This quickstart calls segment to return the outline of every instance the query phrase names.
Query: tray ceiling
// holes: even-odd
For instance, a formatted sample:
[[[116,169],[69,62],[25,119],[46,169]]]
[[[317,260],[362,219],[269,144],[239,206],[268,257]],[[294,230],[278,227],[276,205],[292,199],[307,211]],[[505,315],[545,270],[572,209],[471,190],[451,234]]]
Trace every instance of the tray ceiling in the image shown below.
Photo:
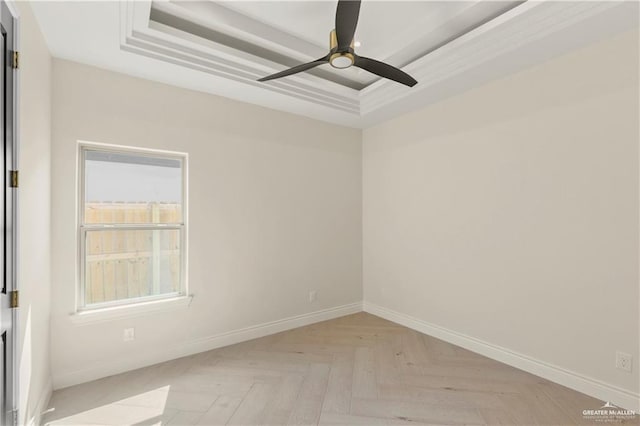
[[[151,5],[150,19],[152,24],[160,24],[251,54],[279,65],[282,69],[325,56],[329,49],[329,32],[334,26],[336,2],[323,1],[287,2],[255,2],[251,1],[223,2],[163,2],[154,1]],[[359,54],[381,60],[402,68],[448,42],[499,16],[523,1],[482,2],[442,1],[436,2],[396,1],[392,2],[368,2],[363,6],[355,39],[359,46],[355,47]],[[308,73],[360,91],[380,78],[355,67],[343,70],[336,70],[327,64]],[[163,26],[156,26],[159,31]]]
[[[118,2],[35,2],[33,8],[53,55],[141,77],[215,94],[354,127],[363,127],[428,104],[617,32],[637,26],[637,3],[617,1],[596,2],[506,1],[364,1],[356,34],[357,52],[398,66],[415,77],[420,83],[411,89],[355,68],[337,70],[328,65],[319,67],[310,72],[264,83],[256,82],[258,78],[325,55],[328,49],[329,32],[333,27],[336,3],[324,1],[152,1],[124,1]]]

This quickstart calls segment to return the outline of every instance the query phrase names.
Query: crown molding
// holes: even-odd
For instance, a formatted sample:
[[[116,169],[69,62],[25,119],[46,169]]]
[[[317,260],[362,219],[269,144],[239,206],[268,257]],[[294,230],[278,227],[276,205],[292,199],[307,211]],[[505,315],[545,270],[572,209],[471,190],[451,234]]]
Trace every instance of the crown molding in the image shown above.
[[[472,83],[474,79],[473,71],[509,55],[525,52],[541,40],[608,10],[620,7],[625,1],[587,2],[527,1],[407,65],[403,69],[415,77],[420,83],[412,89],[382,78],[359,91],[305,72],[285,79],[262,83],[255,80],[283,67],[264,58],[202,38],[150,20],[151,2],[129,0],[121,3],[120,50],[152,58],[233,81],[254,88],[289,97],[302,102],[348,114],[348,121],[356,127],[368,126],[407,110],[425,106],[442,98],[453,90],[441,90],[448,85],[454,87],[456,79],[465,78]],[[203,10],[198,17],[193,10],[165,1],[161,6],[162,11],[203,25],[204,21],[219,32],[248,33],[238,26],[248,18],[215,4],[208,5],[207,11],[221,14],[218,18],[204,16]],[[293,38],[285,33],[263,24],[251,31],[252,41],[283,52],[301,61],[313,60],[305,50],[316,54],[320,47],[308,41]]]
[[[361,91],[360,115],[364,117],[393,105],[408,97],[420,97],[432,92],[437,92],[437,87],[447,81],[463,75],[467,75],[475,69],[500,57],[522,50],[533,43],[607,10],[620,6],[624,1],[594,2],[585,1],[575,2],[528,1],[514,8],[509,11],[406,66],[404,71],[414,76],[419,82],[411,91],[397,91],[394,82],[382,79]]]
[[[149,0],[125,0],[121,2],[35,2],[32,7],[53,56],[167,84],[221,96],[349,127],[366,128],[536,65],[568,52],[638,27],[638,3],[634,1],[574,1],[530,0],[517,5],[456,38],[445,42],[452,33],[445,31],[449,24],[482,15],[481,5],[474,0],[449,10],[449,15],[441,21],[431,15],[411,20],[415,25],[393,39],[392,45],[401,45],[397,58],[423,50],[429,52],[401,68],[420,81],[415,87],[410,88],[382,79],[372,80],[368,73],[356,69],[334,70],[329,67],[319,67],[309,72],[263,83],[255,81],[290,64],[314,59],[321,47],[312,41],[297,37],[255,16],[244,16],[241,9],[214,2],[165,1],[153,3]],[[383,55],[372,54],[382,60],[389,60]],[[441,38],[443,45],[432,44]],[[296,13],[301,14],[305,9],[298,8]]]
[[[305,73],[283,80],[274,81],[267,84],[255,80],[272,72],[278,65],[269,61],[211,41],[198,42],[177,36],[178,32],[161,25],[150,26],[151,3],[131,0],[121,4],[121,27],[120,48],[125,51],[153,58],[245,84],[289,96],[304,101],[359,116],[360,106],[358,91]],[[178,6],[173,6],[178,14]],[[172,7],[169,3],[163,7]]]

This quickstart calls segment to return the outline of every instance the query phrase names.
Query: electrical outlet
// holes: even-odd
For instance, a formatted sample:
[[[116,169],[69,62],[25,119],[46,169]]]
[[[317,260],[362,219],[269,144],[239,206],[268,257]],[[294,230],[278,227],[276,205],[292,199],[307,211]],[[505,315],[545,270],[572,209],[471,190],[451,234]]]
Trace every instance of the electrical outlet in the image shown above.
[[[126,342],[135,340],[135,329],[133,328],[128,328],[123,330],[123,341],[125,341]]]
[[[616,352],[616,368],[619,369],[629,372],[633,371],[632,370],[632,355],[626,353],[620,352]]]
[[[309,292],[309,302],[314,302],[317,298],[317,291],[314,290]]]

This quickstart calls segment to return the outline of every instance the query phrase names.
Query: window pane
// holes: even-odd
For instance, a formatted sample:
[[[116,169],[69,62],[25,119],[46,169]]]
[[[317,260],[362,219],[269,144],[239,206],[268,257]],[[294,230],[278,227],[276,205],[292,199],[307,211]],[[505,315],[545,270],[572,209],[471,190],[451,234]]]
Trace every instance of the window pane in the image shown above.
[[[91,224],[102,223],[182,223],[182,162],[178,159],[138,155],[134,154],[86,150],[84,170],[85,178],[85,223]]]
[[[181,229],[143,230],[120,230],[96,230],[86,231],[85,250],[85,305],[175,293],[180,293],[181,261]]]

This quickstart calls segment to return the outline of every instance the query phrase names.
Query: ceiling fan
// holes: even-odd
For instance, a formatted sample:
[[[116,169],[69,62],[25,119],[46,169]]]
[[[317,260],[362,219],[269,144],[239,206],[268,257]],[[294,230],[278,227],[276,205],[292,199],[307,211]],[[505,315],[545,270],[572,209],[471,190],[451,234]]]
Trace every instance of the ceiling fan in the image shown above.
[[[411,87],[417,84],[416,80],[406,73],[392,66],[376,60],[356,55],[354,51],[354,36],[358,20],[361,2],[360,0],[338,0],[335,23],[335,29],[330,32],[330,50],[327,55],[314,61],[296,66],[292,68],[261,78],[257,81],[267,81],[302,72],[323,64],[330,63],[334,68],[343,69],[355,66],[377,75]]]

